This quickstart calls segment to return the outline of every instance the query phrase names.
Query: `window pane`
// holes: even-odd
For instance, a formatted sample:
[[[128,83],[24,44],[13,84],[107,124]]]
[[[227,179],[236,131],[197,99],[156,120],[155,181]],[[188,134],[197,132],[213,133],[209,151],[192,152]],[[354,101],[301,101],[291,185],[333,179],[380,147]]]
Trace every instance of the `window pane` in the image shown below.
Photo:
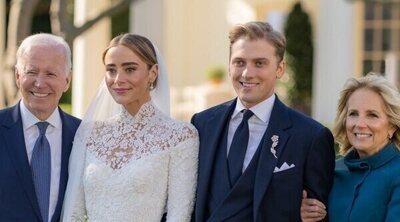
[[[383,29],[382,36],[382,50],[385,51],[391,50],[391,31],[392,30],[384,28],[386,29]]]
[[[378,62],[379,64],[378,72],[382,74],[386,73],[385,72],[385,62],[386,61],[382,60]]]
[[[394,20],[398,19],[396,20],[400,19],[400,3],[396,3],[398,4],[394,4],[392,8],[392,17]]]
[[[394,4],[386,3],[387,4],[383,4],[383,12],[382,10],[383,16],[383,20],[390,20],[392,17],[392,9],[395,5]]]
[[[372,61],[370,60],[364,60],[363,63],[363,74],[367,74],[367,73],[372,71]]]
[[[365,19],[368,20],[372,20],[374,17],[374,4],[369,2],[366,2],[365,5]]]
[[[373,30],[371,29],[365,29],[364,34],[364,48],[366,51],[370,51],[373,50]]]
[[[392,32],[391,39],[391,49],[389,50],[394,51],[400,51],[400,29],[392,29],[391,32]]]
[[[395,42],[392,43],[395,45],[394,50],[396,51],[400,51],[400,29],[394,29],[393,31],[395,32],[396,36],[395,38],[394,36],[394,41],[397,39],[397,40],[396,44]],[[400,70],[400,67],[399,68]]]

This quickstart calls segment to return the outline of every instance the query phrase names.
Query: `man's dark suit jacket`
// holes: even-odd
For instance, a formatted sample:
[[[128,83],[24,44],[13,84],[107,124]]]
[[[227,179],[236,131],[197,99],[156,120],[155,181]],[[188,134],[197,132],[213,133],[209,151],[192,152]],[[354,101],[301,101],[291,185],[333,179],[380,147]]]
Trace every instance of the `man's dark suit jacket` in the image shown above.
[[[38,203],[35,192],[30,166],[28,160],[25,144],[23,128],[20,111],[19,104],[14,106],[0,111],[0,221],[25,222],[37,222],[42,221]],[[54,222],[59,221],[65,191],[68,177],[68,166],[69,156],[71,151],[72,143],[76,130],[80,124],[80,120],[65,113],[60,108],[60,114],[62,122],[62,155],[59,192],[57,205],[51,221]]]
[[[335,157],[332,133],[328,129],[312,119],[286,106],[276,97],[269,123],[263,138],[264,143],[260,151],[254,184],[253,204],[252,217],[245,221],[263,222],[267,221],[276,222],[289,222],[300,221],[300,209],[303,189],[307,190],[309,197],[320,199],[327,207],[328,196],[333,182],[334,162]],[[192,121],[199,133],[200,139],[199,162],[198,183],[194,216],[195,222],[201,222],[209,220],[206,215],[207,203],[210,190],[210,184],[215,158],[220,141],[224,138],[223,133],[228,124],[236,104],[236,99],[193,115]],[[235,221],[235,212],[230,201],[236,194],[231,191],[212,215],[212,221]],[[275,158],[271,151],[272,142],[271,137],[275,135],[279,137],[278,144],[275,148],[277,158]],[[275,167],[280,168],[285,162],[289,165],[294,164],[293,168],[274,173]]]

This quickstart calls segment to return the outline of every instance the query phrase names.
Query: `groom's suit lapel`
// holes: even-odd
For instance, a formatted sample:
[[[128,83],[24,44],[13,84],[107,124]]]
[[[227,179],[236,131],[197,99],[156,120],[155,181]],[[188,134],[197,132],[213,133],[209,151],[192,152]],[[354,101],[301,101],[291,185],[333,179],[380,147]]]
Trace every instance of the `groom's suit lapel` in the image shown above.
[[[196,207],[197,214],[204,218],[205,215],[206,203],[209,190],[209,186],[212,175],[216,153],[218,152],[218,148],[220,148],[220,142],[223,138],[225,129],[236,104],[236,99],[231,101],[223,104],[214,111],[213,115],[209,119],[204,127],[207,131],[204,137],[208,138],[207,140],[203,140],[204,144],[201,144],[202,149],[200,155],[203,157],[201,161],[203,162],[201,169],[200,169],[203,173],[199,174],[198,195],[198,203]],[[203,218],[195,218],[201,221],[206,220]]]
[[[285,145],[290,135],[286,131],[286,129],[290,128],[292,123],[289,117],[288,110],[286,106],[276,97],[275,101],[267,129],[264,138],[264,144],[261,150],[258,164],[256,178],[255,182],[254,197],[253,213],[255,222],[257,220],[257,216],[260,206],[270,182],[273,174],[274,169],[277,165],[277,163],[281,156],[286,146]],[[276,152],[276,158],[273,154],[271,150],[272,144],[273,144],[272,139],[273,136],[277,136],[278,140],[278,144],[273,148]]]
[[[3,141],[5,141],[5,146],[7,149],[11,159],[17,172],[17,175],[26,194],[38,218],[40,218],[40,212],[35,192],[30,168],[25,145],[25,140],[24,138],[22,120],[20,114],[19,103],[11,109],[9,113],[10,118],[6,118],[2,124],[5,128],[3,136]]]

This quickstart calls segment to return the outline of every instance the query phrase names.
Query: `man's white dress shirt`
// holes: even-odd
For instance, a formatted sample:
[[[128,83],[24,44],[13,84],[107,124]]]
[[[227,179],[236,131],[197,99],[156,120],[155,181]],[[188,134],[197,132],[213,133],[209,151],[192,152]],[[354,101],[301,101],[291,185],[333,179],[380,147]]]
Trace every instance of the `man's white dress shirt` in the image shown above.
[[[255,114],[248,120],[249,128],[249,140],[247,149],[243,165],[242,173],[246,169],[255,153],[268,125],[274,103],[275,99],[275,93],[272,96],[252,107],[249,109]],[[228,155],[235,131],[241,122],[243,118],[243,114],[242,110],[246,108],[238,97],[235,109],[231,117],[227,139],[227,155]]]
[[[58,199],[60,176],[61,169],[62,131],[62,123],[58,108],[56,108],[46,121],[50,124],[49,125],[46,131],[46,137],[49,142],[50,146],[51,154],[51,176],[50,193],[49,210],[49,214],[48,218],[50,222],[56,207]],[[37,139],[39,135],[39,129],[35,124],[41,121],[36,117],[28,110],[23,101],[21,101],[20,106],[26,149],[29,162],[30,164],[34,146]]]

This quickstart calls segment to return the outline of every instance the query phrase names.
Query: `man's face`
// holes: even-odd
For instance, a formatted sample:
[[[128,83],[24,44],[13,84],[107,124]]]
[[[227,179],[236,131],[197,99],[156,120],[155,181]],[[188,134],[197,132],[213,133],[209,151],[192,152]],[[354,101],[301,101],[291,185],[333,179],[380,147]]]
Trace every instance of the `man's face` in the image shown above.
[[[229,70],[229,74],[234,88],[240,100],[246,108],[250,108],[268,98],[274,93],[274,89],[277,79],[281,78],[285,70],[285,62],[279,62],[276,56],[276,49],[270,43],[263,39],[249,40],[245,38],[241,38],[232,44]]]
[[[58,105],[63,92],[68,90],[71,78],[71,73],[65,73],[66,62],[62,46],[57,47],[44,45],[40,45],[27,48],[21,59],[22,67],[16,67],[15,75],[16,79],[16,83],[22,95],[22,100],[29,111],[33,113],[39,120],[44,120],[48,118]]]

